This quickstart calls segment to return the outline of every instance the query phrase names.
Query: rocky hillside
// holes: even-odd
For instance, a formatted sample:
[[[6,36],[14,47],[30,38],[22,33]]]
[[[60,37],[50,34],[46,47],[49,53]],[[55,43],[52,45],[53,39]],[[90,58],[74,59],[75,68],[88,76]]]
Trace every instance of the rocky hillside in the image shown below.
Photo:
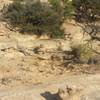
[[[93,65],[83,64],[74,64],[74,60],[76,59],[74,54],[72,54],[72,46],[82,44],[85,40],[89,38],[89,36],[84,37],[83,39],[82,28],[78,26],[75,22],[71,22],[63,25],[65,28],[65,39],[50,39],[49,40],[47,36],[42,36],[39,38],[33,35],[23,35],[18,32],[13,31],[9,29],[7,23],[3,21],[0,21],[0,99],[3,100],[56,100],[99,100],[100,98],[100,76],[99,74],[100,70],[99,61],[97,65],[91,64]],[[5,0],[0,0],[0,8],[2,8],[4,4],[8,4],[12,2],[11,1]],[[100,60],[98,57],[98,61]]]

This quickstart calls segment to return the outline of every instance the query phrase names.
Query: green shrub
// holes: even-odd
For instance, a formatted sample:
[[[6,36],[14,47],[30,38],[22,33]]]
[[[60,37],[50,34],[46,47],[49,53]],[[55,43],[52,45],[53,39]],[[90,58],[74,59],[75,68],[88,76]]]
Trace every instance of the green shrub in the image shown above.
[[[34,1],[33,0],[29,0],[29,1],[25,0],[14,0],[14,2],[8,6],[6,12],[4,14],[5,18],[7,18],[8,19],[10,23],[14,28],[17,27],[21,33],[35,34],[38,35],[47,34],[51,37],[62,37],[63,35],[63,29],[62,31],[61,26],[64,20],[63,19],[63,15],[58,11],[53,8],[53,6],[52,6],[47,3],[42,3],[38,1],[39,2],[33,2]],[[30,1],[31,1],[32,1],[31,3]]]
[[[60,12],[62,12],[62,14],[65,19],[68,18],[72,18],[73,17],[75,8],[74,9],[73,2],[69,0],[49,0],[50,4],[53,5],[54,9],[55,9]]]

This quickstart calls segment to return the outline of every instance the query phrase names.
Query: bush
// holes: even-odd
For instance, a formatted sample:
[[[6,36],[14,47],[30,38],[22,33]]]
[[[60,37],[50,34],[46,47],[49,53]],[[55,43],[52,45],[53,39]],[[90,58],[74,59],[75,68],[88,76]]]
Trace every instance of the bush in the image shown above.
[[[63,16],[60,12],[53,8],[53,6],[52,6],[47,3],[42,3],[38,1],[37,2],[33,2],[33,0],[28,0],[30,1],[24,0],[14,0],[14,2],[8,6],[6,12],[4,14],[5,18],[9,20],[10,23],[13,28],[17,27],[21,33],[25,33],[32,34],[41,35],[46,33],[47,34],[51,37],[62,37],[63,35],[63,29],[62,31],[61,26],[63,22]]]
[[[68,18],[72,18],[74,13],[75,7],[74,9],[73,2],[69,0],[50,0],[48,1],[52,4],[50,5],[53,5],[54,9],[55,9],[60,12],[62,12],[62,14],[65,19]]]
[[[75,9],[76,16],[76,20],[81,22],[85,22],[83,21],[87,22],[88,21],[89,22],[97,20],[97,17],[100,16],[100,0],[73,0],[73,5]]]
[[[91,45],[87,43],[85,44],[76,45],[72,46],[72,52],[75,58],[76,62],[79,62],[88,63],[88,60],[93,57],[94,53],[90,46]]]

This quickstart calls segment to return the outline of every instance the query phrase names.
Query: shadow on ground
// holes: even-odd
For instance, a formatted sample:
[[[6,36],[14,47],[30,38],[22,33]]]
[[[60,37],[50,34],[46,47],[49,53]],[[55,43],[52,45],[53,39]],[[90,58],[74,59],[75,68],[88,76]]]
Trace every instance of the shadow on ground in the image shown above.
[[[45,93],[41,93],[41,96],[45,98],[47,100],[62,100],[57,93],[55,94],[49,93],[51,92],[46,91]]]

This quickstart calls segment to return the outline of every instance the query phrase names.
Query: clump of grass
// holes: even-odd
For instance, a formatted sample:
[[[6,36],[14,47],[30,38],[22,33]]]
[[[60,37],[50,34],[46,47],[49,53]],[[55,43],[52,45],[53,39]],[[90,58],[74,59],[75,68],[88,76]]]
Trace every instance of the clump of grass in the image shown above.
[[[74,55],[79,62],[83,62],[88,63],[89,59],[93,57],[94,53],[92,49],[90,48],[88,44],[79,44],[81,45],[76,45],[72,46],[72,50]]]

